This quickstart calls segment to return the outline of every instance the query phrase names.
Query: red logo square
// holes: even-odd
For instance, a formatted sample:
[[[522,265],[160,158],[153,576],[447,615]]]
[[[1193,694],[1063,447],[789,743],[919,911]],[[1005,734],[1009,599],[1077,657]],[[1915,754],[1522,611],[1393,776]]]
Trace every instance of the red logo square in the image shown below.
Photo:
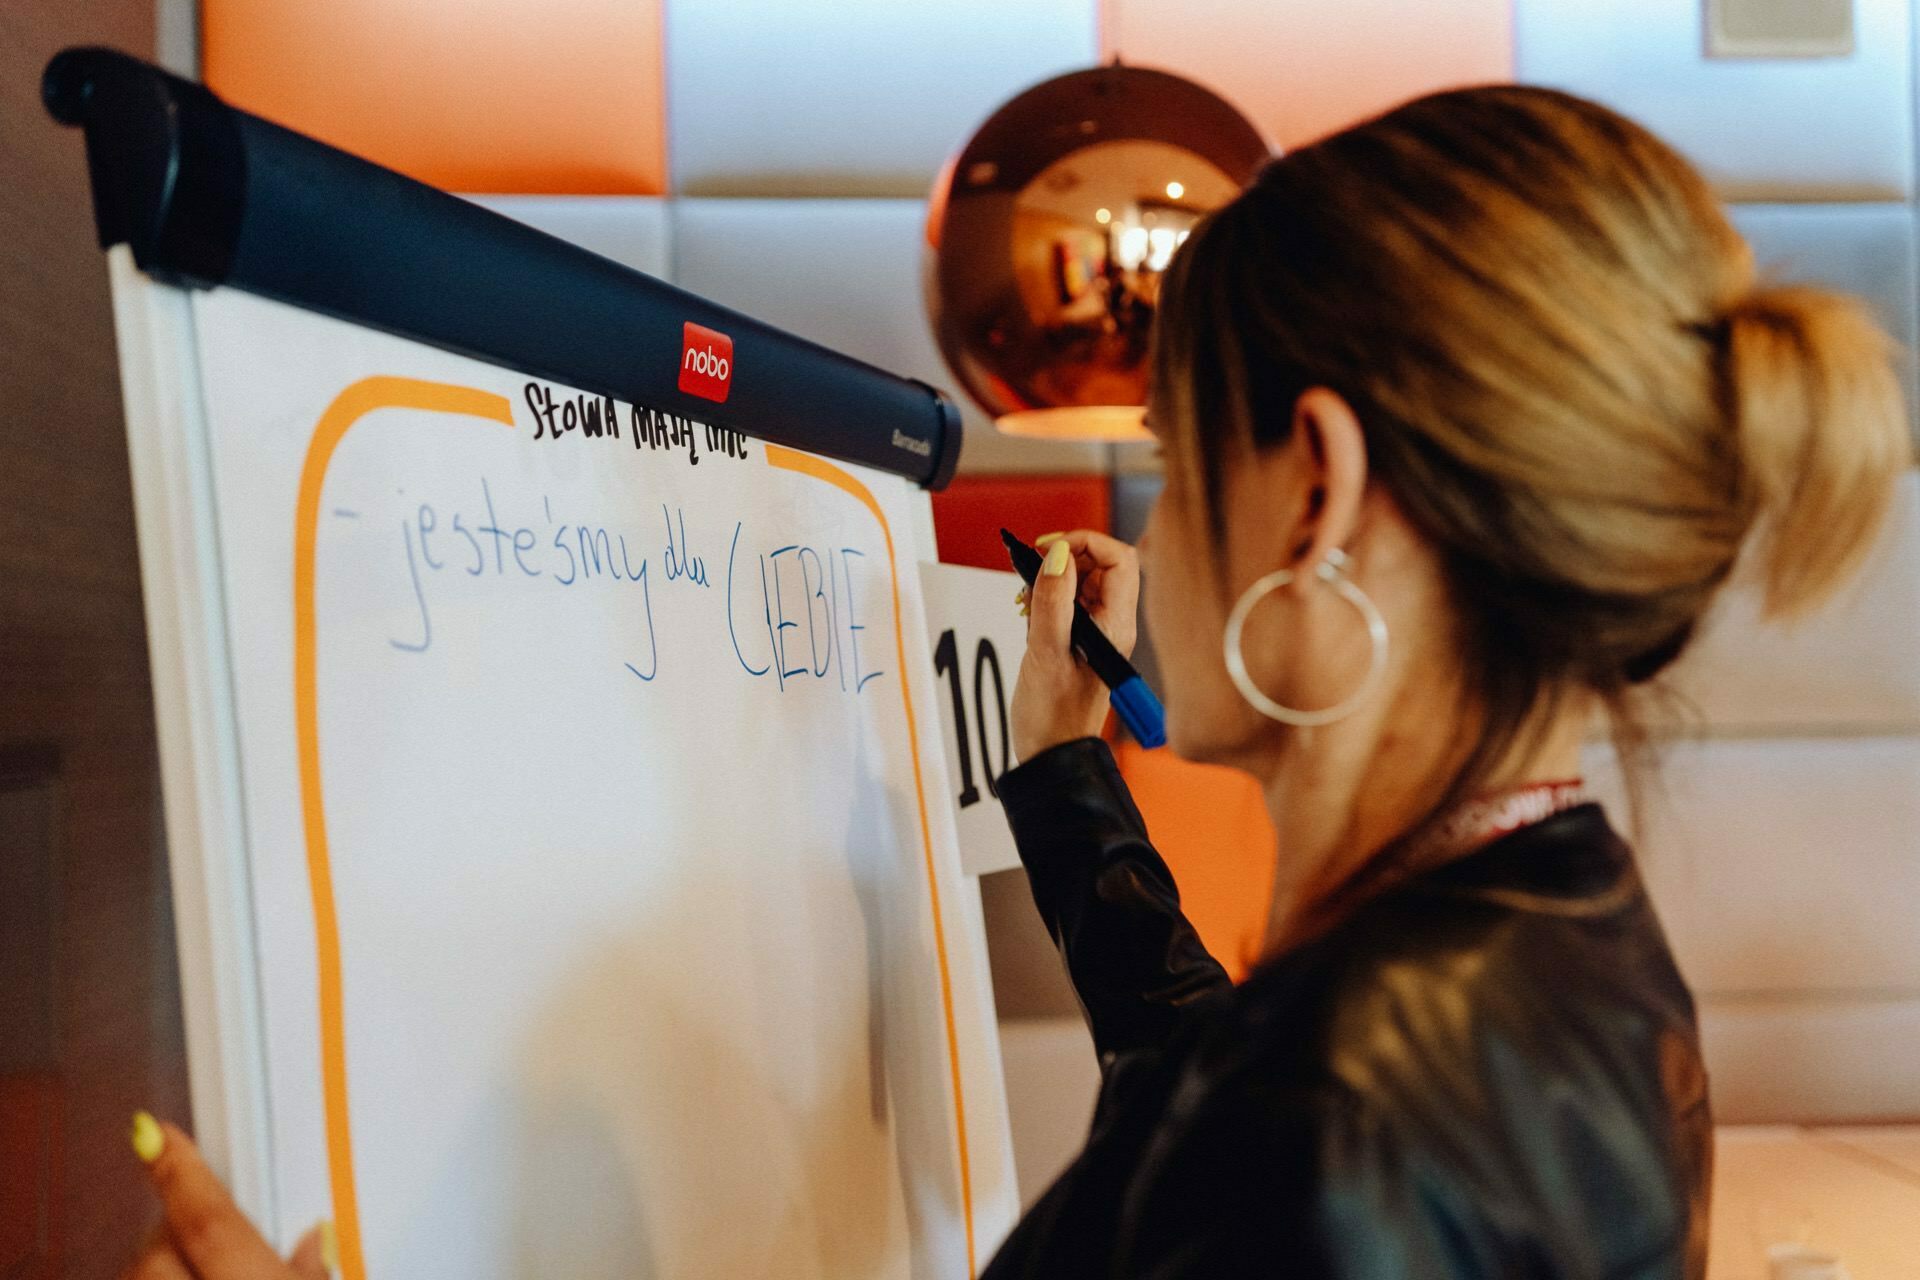
[[[717,402],[724,402],[728,397],[733,369],[733,342],[727,335],[688,321],[684,327],[682,357],[677,387],[683,392]]]

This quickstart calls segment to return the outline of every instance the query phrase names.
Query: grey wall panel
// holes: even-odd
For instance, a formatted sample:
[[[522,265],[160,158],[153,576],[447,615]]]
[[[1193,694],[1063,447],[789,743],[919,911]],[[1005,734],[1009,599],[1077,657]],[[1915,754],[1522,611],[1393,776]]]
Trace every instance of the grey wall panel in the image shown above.
[[[1746,200],[1899,198],[1913,192],[1912,20],[1908,0],[1856,0],[1854,53],[1822,58],[1710,59],[1704,53],[1703,7],[1698,0],[1516,0],[1516,78],[1593,97],[1639,120],[1689,155],[1729,198]]]
[[[1111,522],[1114,535],[1127,542],[1136,543],[1141,539],[1150,510],[1164,485],[1164,476],[1154,473],[1130,472],[1115,475],[1112,482]],[[1143,617],[1133,658],[1134,664],[1153,688],[1164,690],[1152,637],[1145,627]],[[1151,583],[1143,581],[1143,592],[1151,589]]]
[[[962,471],[1105,471],[1109,452],[1106,446],[1021,440],[1001,435],[953,382],[935,345],[922,307],[920,281],[925,201],[902,199],[679,199],[672,201],[673,282],[678,285],[886,369],[946,389],[961,407],[968,435],[961,462]]]
[[[1130,542],[1137,542],[1144,529],[1150,511],[1164,484],[1164,477],[1159,473],[1135,473],[1116,474],[1113,483],[1112,518],[1114,535]]]
[[[1747,204],[1730,207],[1731,218],[1753,246],[1761,271],[1777,279],[1820,284],[1858,294],[1866,300],[1901,348],[1900,367],[1907,390],[1910,415],[1918,408],[1914,352],[1920,341],[1920,283],[1916,282],[1914,209],[1907,203],[1862,204]]]
[[[832,5],[781,0],[675,0],[665,6],[670,160],[675,194],[741,196],[924,196],[941,164],[995,107],[1035,82],[1097,62],[1095,0],[844,0]]]
[[[197,0],[155,0],[155,62],[180,76],[197,80],[200,76],[200,6]]]

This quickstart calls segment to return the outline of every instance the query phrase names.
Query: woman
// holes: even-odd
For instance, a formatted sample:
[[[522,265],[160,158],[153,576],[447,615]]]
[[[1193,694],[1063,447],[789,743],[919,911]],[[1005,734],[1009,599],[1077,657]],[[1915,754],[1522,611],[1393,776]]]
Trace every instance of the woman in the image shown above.
[[[1756,523],[1755,570],[1775,613],[1810,605],[1858,560],[1881,520],[1908,447],[1885,341],[1853,303],[1817,291],[1754,286],[1748,251],[1694,172],[1664,144],[1607,109],[1551,91],[1504,86],[1430,96],[1272,163],[1242,196],[1194,232],[1164,280],[1149,414],[1169,475],[1140,547],[1175,751],[1259,778],[1280,840],[1266,961],[1236,990],[1197,941],[1098,732],[1103,691],[1066,651],[1075,591],[1120,644],[1129,641],[1140,569],[1129,549],[1091,532],[1054,539],[1032,594],[1029,648],[1013,703],[1018,767],[999,784],[1039,906],[1068,964],[1103,1060],[1103,1085],[1088,1147],[1015,1230],[987,1276],[1697,1277],[1703,1273],[1711,1126],[1692,1006],[1624,844],[1576,781],[1591,714],[1606,711],[1629,764],[1640,754],[1633,693],[1680,654]]]
[[[1102,1057],[1103,1085],[1086,1149],[1016,1228],[986,1277],[1696,1277],[1702,1275],[1711,1127],[1691,1003],[1623,842],[1579,787],[1580,747],[1595,712],[1605,712],[1628,765],[1641,755],[1636,691],[1677,657],[1756,529],[1751,566],[1775,614],[1810,606],[1858,562],[1880,522],[1909,448],[1885,339],[1854,303],[1816,290],[1755,286],[1748,250],[1685,161],[1606,108],[1548,90],[1494,86],[1427,97],[1272,162],[1242,196],[1198,225],[1163,281],[1149,415],[1169,476],[1139,553],[1095,532],[1054,535],[1031,597],[1030,638],[1013,705],[1018,766],[999,785],[1040,909],[1065,957]],[[1067,647],[1074,598],[1127,650],[1143,565],[1176,752],[1245,769],[1261,781],[1280,841],[1265,959],[1237,989],[1199,943],[1102,740],[1106,694]],[[175,1130],[160,1175],[201,1220],[235,1223]],[[152,1275],[260,1276],[159,1244]]]

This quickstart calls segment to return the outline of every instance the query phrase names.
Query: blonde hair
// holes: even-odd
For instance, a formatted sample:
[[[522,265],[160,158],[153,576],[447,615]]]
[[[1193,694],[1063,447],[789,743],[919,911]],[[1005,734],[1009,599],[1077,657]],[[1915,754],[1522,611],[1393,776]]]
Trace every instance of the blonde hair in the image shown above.
[[[1170,477],[1221,537],[1222,474],[1238,452],[1284,441],[1300,391],[1325,385],[1348,399],[1364,426],[1371,472],[1440,554],[1455,611],[1464,679],[1483,731],[1434,815],[1481,786],[1526,730],[1573,690],[1600,695],[1629,758],[1644,744],[1626,694],[1678,657],[1752,532],[1768,612],[1786,615],[1812,606],[1864,558],[1911,451],[1888,339],[1855,299],[1819,289],[1756,284],[1751,252],[1692,167],[1652,134],[1607,108],[1554,90],[1498,85],[1430,95],[1270,162],[1241,196],[1197,225],[1164,278],[1152,360],[1152,412],[1169,438]]]

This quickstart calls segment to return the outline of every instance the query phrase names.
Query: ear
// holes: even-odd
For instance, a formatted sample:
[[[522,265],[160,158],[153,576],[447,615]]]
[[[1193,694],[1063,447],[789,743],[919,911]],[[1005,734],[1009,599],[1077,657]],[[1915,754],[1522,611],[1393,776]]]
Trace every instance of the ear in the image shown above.
[[[1300,395],[1294,406],[1291,442],[1305,470],[1309,496],[1299,525],[1291,534],[1290,563],[1297,575],[1289,589],[1303,593],[1312,586],[1314,575],[1330,551],[1345,547],[1357,529],[1368,474],[1365,438],[1359,419],[1343,396],[1326,387],[1311,387]]]

